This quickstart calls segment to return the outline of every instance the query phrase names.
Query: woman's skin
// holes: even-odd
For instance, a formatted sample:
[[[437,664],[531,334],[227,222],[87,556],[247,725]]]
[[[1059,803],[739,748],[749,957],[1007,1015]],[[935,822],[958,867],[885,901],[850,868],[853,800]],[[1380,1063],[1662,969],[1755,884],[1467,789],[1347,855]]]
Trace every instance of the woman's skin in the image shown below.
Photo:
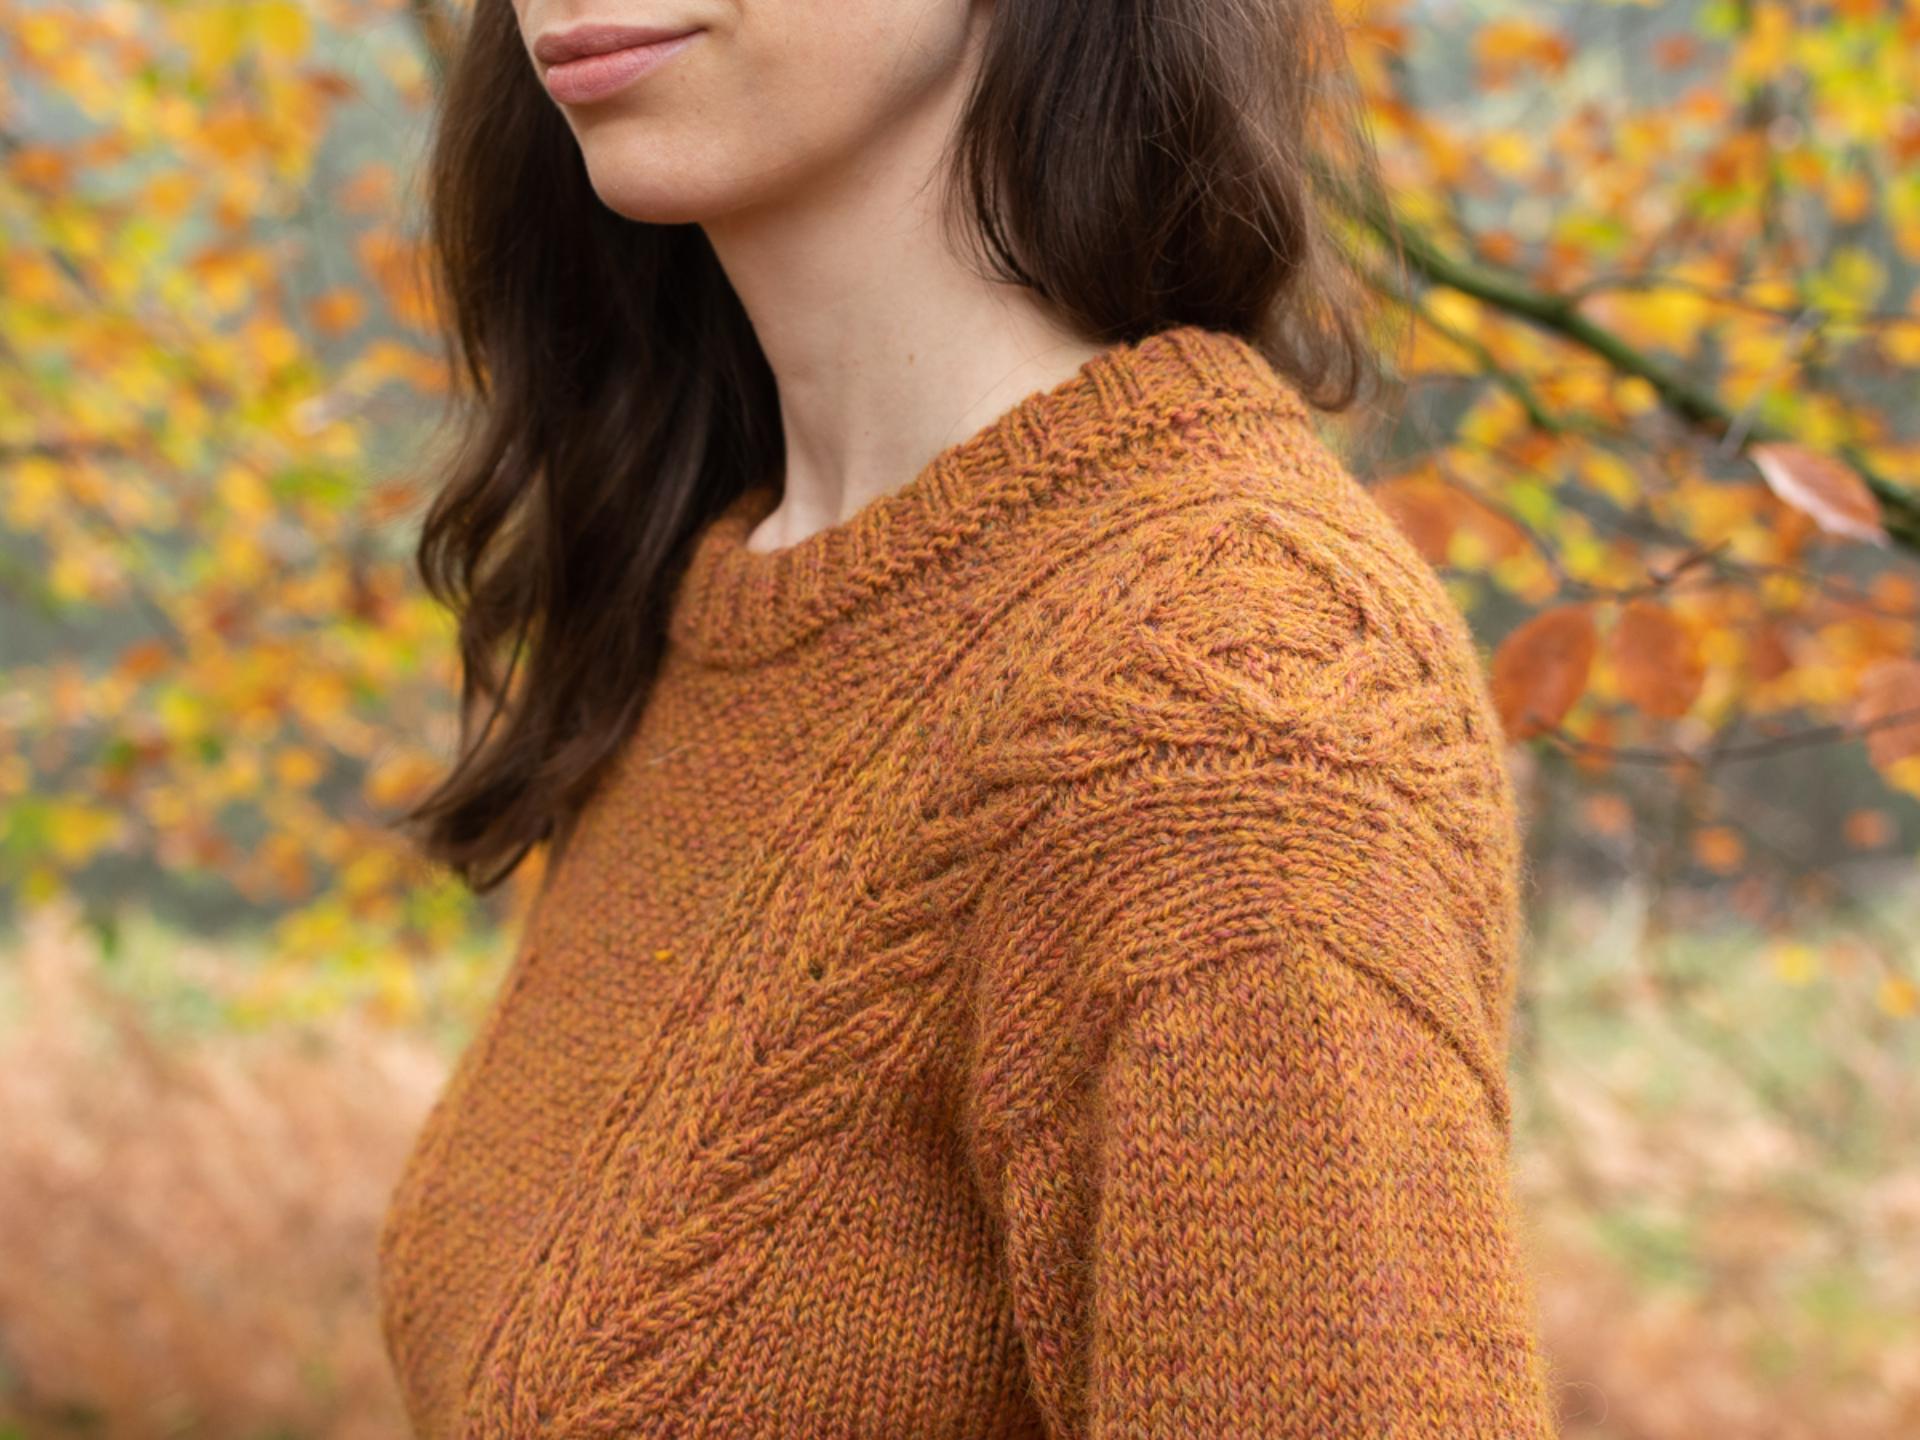
[[[994,0],[513,0],[535,74],[548,70],[533,54],[540,37],[592,23],[703,30],[692,42],[616,92],[581,104],[558,104],[579,143],[595,192],[610,209],[637,222],[700,224],[738,294],[777,380],[786,456],[783,499],[747,541],[751,551],[774,551],[849,518],[871,500],[901,486],[942,449],[969,436],[1027,395],[1059,384],[1102,348],[1058,324],[1024,286],[990,283],[969,272],[941,235],[936,178],[971,82]]]

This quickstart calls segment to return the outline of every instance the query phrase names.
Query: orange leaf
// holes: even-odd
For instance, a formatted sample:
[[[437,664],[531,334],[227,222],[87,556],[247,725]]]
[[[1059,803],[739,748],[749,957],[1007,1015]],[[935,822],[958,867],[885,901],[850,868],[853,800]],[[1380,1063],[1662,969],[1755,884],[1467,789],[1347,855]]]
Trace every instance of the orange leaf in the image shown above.
[[[1610,653],[1619,676],[1621,688],[1628,701],[1647,714],[1667,718],[1683,716],[1699,694],[1706,670],[1696,635],[1667,605],[1642,597],[1626,604],[1610,635]]]
[[[1794,659],[1785,626],[1779,619],[1768,617],[1760,622],[1750,633],[1748,641],[1748,671],[1754,680],[1763,684],[1779,678],[1793,668]]]
[[[1555,607],[1532,617],[1509,634],[1497,650],[1492,663],[1491,690],[1502,722],[1510,739],[1524,739],[1557,725],[1585,692],[1597,643],[1591,606],[1583,602]]]
[[[431,322],[431,282],[423,263],[426,255],[417,241],[382,230],[364,232],[356,241],[356,248],[364,265],[387,299],[392,315],[403,324],[424,328]]]
[[[1431,565],[1440,566],[1447,563],[1452,535],[1460,523],[1458,507],[1450,503],[1444,487],[1420,479],[1399,478],[1380,482],[1374,489],[1375,498]]]
[[[1628,801],[1616,792],[1604,792],[1591,795],[1580,806],[1588,827],[1596,833],[1614,837],[1627,836],[1632,830],[1632,810]]]
[[[1722,875],[1735,873],[1746,859],[1744,842],[1739,832],[1725,825],[1711,825],[1696,831],[1692,838],[1692,848],[1695,860],[1705,868]]]
[[[307,311],[315,327],[324,334],[337,336],[354,328],[364,318],[365,304],[361,291],[341,285],[313,298]]]
[[[1692,63],[1698,58],[1702,48],[1700,42],[1691,35],[1680,34],[1661,38],[1652,47],[1655,64],[1663,70],[1679,69]]]
[[[1571,58],[1571,47],[1566,38],[1557,31],[1531,20],[1514,18],[1494,21],[1482,26],[1472,38],[1482,82],[1490,87],[1509,83],[1522,68],[1537,68],[1551,75],[1560,74]]]
[[[121,652],[117,667],[122,677],[137,683],[172,668],[176,657],[166,644],[158,640],[149,639],[132,643]]]
[[[1870,762],[1881,771],[1898,762],[1920,754],[1920,660],[1900,657],[1877,662],[1862,674],[1852,721],[1860,727],[1874,726],[1865,733]],[[1912,720],[1892,721],[1892,716],[1912,713]]]
[[[1788,504],[1812,517],[1823,530],[1880,545],[1890,543],[1881,523],[1879,502],[1867,484],[1852,468],[1840,460],[1791,442],[1776,442],[1749,446],[1748,451],[1772,491]]]
[[[1850,846],[1861,849],[1878,848],[1892,843],[1897,837],[1897,830],[1892,819],[1883,808],[1858,808],[1847,814],[1842,830]]]
[[[1429,468],[1376,482],[1369,491],[1432,566],[1449,564],[1454,534],[1464,532],[1478,539],[1488,559],[1501,559],[1527,548],[1526,533],[1506,517],[1480,503],[1458,486],[1438,480]]]
[[[71,184],[72,157],[51,146],[35,144],[20,144],[11,151],[9,168],[12,178],[22,185],[42,190],[50,190]]]

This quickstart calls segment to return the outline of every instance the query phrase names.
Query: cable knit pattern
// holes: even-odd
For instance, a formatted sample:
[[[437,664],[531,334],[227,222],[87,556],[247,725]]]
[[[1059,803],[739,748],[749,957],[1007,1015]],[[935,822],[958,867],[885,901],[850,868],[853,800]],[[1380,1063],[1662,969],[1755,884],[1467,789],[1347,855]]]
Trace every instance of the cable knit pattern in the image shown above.
[[[1519,831],[1497,727],[1466,625],[1415,551],[1319,441],[1300,397],[1238,336],[1185,325],[1104,351],[1053,389],[1035,393],[845,522],[771,554],[744,548],[777,493],[746,492],[697,534],[668,619],[670,653],[647,707],[542,892],[501,988],[419,1135],[380,1234],[382,1324],[416,1432],[424,1436],[1541,1437],[1554,1433],[1508,1175],[1507,1033],[1519,936]]]

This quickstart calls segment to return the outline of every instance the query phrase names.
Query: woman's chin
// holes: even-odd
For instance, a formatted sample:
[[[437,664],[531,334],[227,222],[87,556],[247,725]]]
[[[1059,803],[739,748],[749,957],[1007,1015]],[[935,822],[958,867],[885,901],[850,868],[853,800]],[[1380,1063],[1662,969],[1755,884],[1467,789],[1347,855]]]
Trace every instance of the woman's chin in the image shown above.
[[[663,225],[697,223],[730,208],[727,194],[696,183],[685,183],[678,177],[660,174],[656,168],[621,162],[596,165],[589,159],[588,169],[590,182],[601,202],[613,212],[635,222]]]

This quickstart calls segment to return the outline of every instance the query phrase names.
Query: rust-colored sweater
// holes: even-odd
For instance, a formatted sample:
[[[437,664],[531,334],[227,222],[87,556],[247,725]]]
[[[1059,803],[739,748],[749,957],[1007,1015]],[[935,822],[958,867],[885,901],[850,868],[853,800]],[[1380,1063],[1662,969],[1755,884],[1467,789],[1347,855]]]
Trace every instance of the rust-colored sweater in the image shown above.
[[[670,615],[671,648],[656,691],[540,895],[496,1000],[423,1128],[380,1237],[384,1332],[415,1428],[428,1437],[1544,1437],[1553,1432],[1510,1176],[1506,1043],[1520,921],[1518,825],[1504,753],[1469,631],[1430,568],[1320,441],[1300,396],[1241,338],[1187,325],[1112,348],[951,448],[851,519],[770,554],[742,543],[778,495],[753,489],[698,533]]]

